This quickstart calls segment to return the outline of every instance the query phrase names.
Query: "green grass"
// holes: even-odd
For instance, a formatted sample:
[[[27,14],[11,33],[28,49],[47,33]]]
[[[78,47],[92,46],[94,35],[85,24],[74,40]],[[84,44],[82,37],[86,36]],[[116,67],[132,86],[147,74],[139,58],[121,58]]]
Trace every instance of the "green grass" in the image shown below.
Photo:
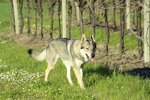
[[[44,82],[44,72],[46,68],[46,62],[37,62],[35,61],[27,55],[27,51],[28,47],[26,46],[19,45],[7,39],[0,37],[0,99],[3,100],[10,98],[11,99],[39,99],[62,100],[78,100],[76,99],[83,100],[149,100],[150,96],[150,79],[142,79],[137,76],[131,76],[127,74],[122,74],[118,72],[109,69],[107,66],[96,63],[88,63],[84,65],[84,79],[86,90],[83,91],[79,88],[75,76],[72,70],[72,78],[75,85],[71,87],[67,81],[66,75],[66,71],[65,67],[59,59],[55,69],[50,73],[49,78],[49,82]],[[0,0],[0,32],[10,32],[12,31],[11,27],[11,23],[10,4],[7,0]],[[125,49],[137,49],[137,40],[131,35],[125,34]],[[114,46],[119,44],[120,40],[120,32],[115,32],[111,31],[110,36],[110,45]],[[96,41],[101,44],[105,44],[105,29],[99,28],[96,31]],[[44,19],[44,29],[45,33],[49,33],[49,26],[48,28],[49,22],[48,12],[46,10],[44,13],[45,18]],[[80,28],[73,24],[72,31],[72,37],[76,38],[80,38]],[[54,17],[55,21],[54,22],[54,34],[58,34],[58,26],[57,17]],[[85,33],[88,38],[92,32],[92,28],[85,27]],[[32,21],[30,22],[32,27],[34,23],[33,17],[31,17]],[[24,7],[24,18],[26,18],[26,12]],[[112,16],[109,16],[110,20],[112,20]],[[31,10],[31,14],[33,15],[33,10]],[[37,26],[40,26],[39,22]],[[116,17],[119,18],[119,16]],[[100,19],[103,20],[103,18]],[[26,27],[26,21],[25,24]]]
[[[11,17],[10,10],[11,12],[10,7],[10,6],[9,2],[3,1],[1,1],[0,4],[0,31],[6,31],[10,30],[10,25],[11,27],[10,23],[11,25]]]
[[[11,99],[39,99],[62,100],[78,100],[76,99],[83,100],[148,100],[150,97],[150,80],[148,79],[142,79],[137,76],[131,76],[126,74],[122,74],[118,72],[111,70],[106,66],[96,63],[88,63],[84,65],[84,70],[83,68],[84,76],[84,80],[86,89],[83,91],[79,88],[75,77],[73,71],[72,72],[72,77],[74,84],[74,86],[70,86],[68,82],[67,81],[66,75],[66,71],[65,67],[60,60],[58,62],[55,69],[49,74],[49,82],[44,82],[44,72],[46,68],[46,62],[37,62],[28,56],[27,51],[28,47],[22,46],[1,37],[0,40],[0,92],[0,99],[2,100],[10,98]]]

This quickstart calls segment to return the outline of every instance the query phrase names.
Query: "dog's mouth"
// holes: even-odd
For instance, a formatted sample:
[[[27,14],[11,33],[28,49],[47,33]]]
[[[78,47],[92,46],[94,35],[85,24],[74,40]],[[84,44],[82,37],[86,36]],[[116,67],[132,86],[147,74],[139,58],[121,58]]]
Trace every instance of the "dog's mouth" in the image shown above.
[[[96,61],[96,59],[95,58],[91,58],[91,59],[88,60],[92,62]]]
[[[89,57],[87,53],[86,56],[88,60],[89,58]]]
[[[96,61],[95,56],[94,56],[90,58],[88,55],[89,54],[85,54],[88,60],[92,62]]]
[[[93,58],[95,57],[95,53],[93,52],[91,55],[92,59]]]

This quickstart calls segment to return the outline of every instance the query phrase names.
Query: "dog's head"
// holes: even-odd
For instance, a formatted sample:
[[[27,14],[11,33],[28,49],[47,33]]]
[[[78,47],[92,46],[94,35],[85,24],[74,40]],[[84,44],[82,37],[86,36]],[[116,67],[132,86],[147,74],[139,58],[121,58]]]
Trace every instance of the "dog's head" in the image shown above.
[[[81,46],[80,50],[81,54],[83,57],[85,61],[87,61],[91,60],[92,62],[92,60],[95,56],[96,48],[96,43],[93,35],[91,35],[89,40],[87,40],[85,35],[83,34],[81,38]]]

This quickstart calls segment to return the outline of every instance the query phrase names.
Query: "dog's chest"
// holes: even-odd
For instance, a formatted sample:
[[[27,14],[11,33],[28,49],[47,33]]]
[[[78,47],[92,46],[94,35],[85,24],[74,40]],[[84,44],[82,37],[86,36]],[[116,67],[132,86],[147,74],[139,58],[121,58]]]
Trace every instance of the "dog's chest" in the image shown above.
[[[79,69],[84,62],[83,61],[76,58],[75,61],[78,67],[79,67]]]
[[[64,64],[67,66],[73,66],[71,67],[75,66],[78,66],[80,69],[81,67],[84,62],[76,58],[75,57],[74,61],[70,59],[71,60],[66,60],[62,59]]]

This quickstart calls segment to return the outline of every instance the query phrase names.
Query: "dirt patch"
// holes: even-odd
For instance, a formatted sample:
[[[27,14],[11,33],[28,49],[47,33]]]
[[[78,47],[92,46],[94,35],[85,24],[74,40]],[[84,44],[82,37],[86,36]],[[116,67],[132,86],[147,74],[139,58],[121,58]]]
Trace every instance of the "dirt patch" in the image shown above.
[[[119,70],[123,71],[132,70],[138,68],[150,67],[150,63],[147,63],[145,64],[142,57],[141,59],[138,54],[138,51],[133,51],[129,50],[124,52],[126,53],[121,56],[119,52],[119,49],[116,47],[110,46],[109,48],[109,52],[107,55],[104,50],[104,45],[100,44],[98,44],[97,47],[96,58],[96,62],[102,64],[109,66],[112,69],[117,68]],[[24,34],[20,34],[18,35],[10,33],[0,33],[0,37],[1,36],[8,38],[13,41],[15,41],[15,42],[20,44],[23,45],[33,48],[45,48],[47,45],[49,41],[49,37],[47,36],[45,36],[42,40],[41,37],[28,36]]]
[[[117,69],[122,70],[126,70],[135,68],[139,68],[146,67],[150,66],[150,64],[147,63],[147,64],[144,63],[143,58],[140,58],[138,54],[138,51],[125,51],[125,53],[121,56],[118,49],[114,47],[110,47],[109,49],[109,53],[107,54],[103,52],[105,52],[103,48],[103,44],[102,46],[98,47],[99,51],[97,54],[98,62],[101,63],[107,64],[107,65],[112,67],[115,68],[117,67]]]
[[[31,35],[21,34],[17,35],[13,33],[8,33],[4,32],[6,33],[0,33],[0,37],[1,36],[5,38],[8,38],[9,40],[17,43],[23,45],[30,47],[37,48],[38,47],[42,47],[42,48],[47,46],[48,42],[49,42],[48,38],[44,37],[42,40],[40,36],[39,38],[39,36],[35,37]]]

